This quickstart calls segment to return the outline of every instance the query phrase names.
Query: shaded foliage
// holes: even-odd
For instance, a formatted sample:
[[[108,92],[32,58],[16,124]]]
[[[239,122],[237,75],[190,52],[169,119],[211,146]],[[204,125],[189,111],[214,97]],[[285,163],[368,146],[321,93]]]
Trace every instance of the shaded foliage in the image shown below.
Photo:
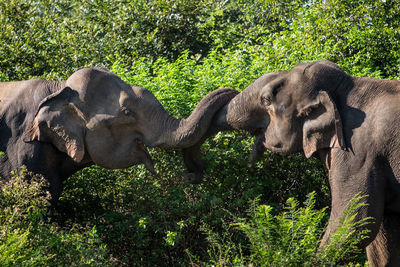
[[[74,70],[87,66],[101,65],[109,68],[127,82],[149,88],[172,115],[181,118],[187,117],[201,98],[214,89],[228,87],[241,90],[266,72],[287,70],[299,63],[324,59],[334,61],[352,75],[385,78],[399,78],[399,25],[400,4],[395,1],[349,0],[289,1],[261,0],[203,1],[131,0],[117,1],[12,0],[0,2],[0,81],[39,77],[57,79],[67,78]],[[179,151],[151,150],[159,176],[152,176],[141,166],[120,170],[105,170],[95,166],[79,172],[67,181],[60,201],[55,225],[29,223],[42,216],[39,211],[22,226],[16,221],[2,221],[2,227],[9,227],[7,236],[2,236],[0,249],[10,248],[11,254],[4,253],[11,264],[17,264],[38,254],[37,264],[45,262],[50,265],[87,261],[100,264],[154,266],[186,265],[196,262],[210,262],[211,256],[206,252],[212,247],[201,226],[208,225],[217,233],[224,233],[223,221],[229,224],[234,222],[233,217],[252,218],[246,211],[249,207],[249,199],[257,198],[277,210],[291,197],[303,202],[308,192],[315,191],[317,196],[315,206],[318,210],[331,204],[324,166],[316,160],[306,160],[302,155],[282,156],[266,152],[263,159],[249,167],[248,160],[252,139],[242,132],[219,133],[203,145],[202,150],[206,164],[205,181],[197,186],[187,184],[183,177],[184,169]],[[249,244],[246,234],[235,234],[234,245],[244,249],[238,254],[248,257],[252,252],[242,244]],[[53,247],[43,250],[41,242],[52,240]],[[83,249],[78,253],[70,253],[74,245]],[[27,251],[22,258],[17,255],[23,250]],[[314,240],[319,240],[315,231]]]
[[[97,235],[96,227],[89,228],[78,224],[74,224],[67,228],[62,229],[58,225],[46,222],[45,213],[48,206],[50,195],[44,192],[42,188],[46,186],[46,182],[41,177],[33,177],[29,182],[25,179],[26,171],[22,169],[12,177],[13,178],[3,185],[0,190],[0,266],[68,266],[110,266],[111,262],[107,253],[106,247]]]

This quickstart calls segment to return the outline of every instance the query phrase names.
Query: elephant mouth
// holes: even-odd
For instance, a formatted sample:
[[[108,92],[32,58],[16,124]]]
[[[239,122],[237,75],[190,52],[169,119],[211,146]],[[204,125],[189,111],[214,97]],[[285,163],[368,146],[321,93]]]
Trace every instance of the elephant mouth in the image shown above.
[[[148,153],[148,152],[145,146],[144,145],[144,144],[141,140],[137,139],[136,138],[136,142],[139,148],[143,151],[147,153]]]
[[[291,147],[281,145],[281,144],[268,145],[267,142],[267,141],[264,142],[264,146],[270,150],[275,153],[278,153],[282,155],[289,155],[295,152],[297,152],[292,149],[289,148]]]
[[[141,151],[142,152],[144,156],[141,160],[142,162],[149,171],[153,174],[155,174],[155,171],[153,161],[147,149],[144,144],[140,139],[136,139],[136,141],[137,149]]]
[[[265,129],[263,128],[254,128],[256,129],[252,128],[254,129],[247,129],[247,130],[251,136],[257,136],[258,139],[260,137],[258,136],[264,135],[264,133]]]

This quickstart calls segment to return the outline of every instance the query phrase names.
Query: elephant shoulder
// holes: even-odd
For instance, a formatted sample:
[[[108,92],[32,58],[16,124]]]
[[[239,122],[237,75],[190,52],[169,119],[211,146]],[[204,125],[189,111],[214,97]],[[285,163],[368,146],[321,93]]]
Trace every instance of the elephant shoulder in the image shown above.
[[[21,81],[1,82],[0,85],[0,109],[4,106],[8,105],[9,103],[13,103],[20,98],[22,94],[26,94],[28,92],[26,92],[30,87],[37,86],[37,84],[39,84],[43,82],[43,80],[39,79],[32,79],[30,80]]]
[[[374,146],[377,151],[391,151],[394,147],[398,147],[400,144],[399,139],[400,133],[400,129],[397,124],[400,116],[400,96],[392,95],[382,95],[376,97],[376,99],[361,109],[353,109],[349,112],[347,121],[348,135],[354,138],[351,140],[356,140],[360,142],[360,148],[366,147],[371,150]]]
[[[0,86],[0,90],[6,89],[1,93],[0,104],[0,119],[1,123],[0,127],[0,131],[4,131],[4,128],[9,128],[13,130],[21,129],[22,130],[33,118],[41,101],[47,96],[63,87],[63,82],[48,81],[41,79],[32,79],[27,81],[12,82],[4,86]]]

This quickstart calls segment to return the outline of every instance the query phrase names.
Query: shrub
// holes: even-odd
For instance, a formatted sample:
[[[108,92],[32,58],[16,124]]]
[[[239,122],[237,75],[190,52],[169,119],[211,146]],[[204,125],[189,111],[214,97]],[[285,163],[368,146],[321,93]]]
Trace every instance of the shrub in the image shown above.
[[[359,208],[365,205],[361,202],[362,197],[356,196],[347,207],[344,216],[340,221],[337,231],[332,234],[329,244],[320,248],[319,245],[326,220],[326,209],[315,210],[315,193],[310,193],[304,203],[304,207],[299,207],[299,203],[293,198],[288,199],[282,211],[278,215],[270,205],[258,205],[258,200],[252,201],[247,218],[236,218],[233,224],[225,225],[224,233],[214,233],[207,225],[203,228],[210,244],[208,252],[210,258],[208,262],[203,262],[202,265],[223,266],[241,266],[245,265],[254,266],[336,266],[340,263],[354,258],[361,250],[356,246],[359,242],[367,237],[368,231],[360,229],[372,221],[370,217],[357,222],[353,222]],[[240,239],[240,244],[233,238],[237,231],[245,235],[247,239]],[[348,262],[350,266],[359,265]]]
[[[269,1],[261,0],[203,1],[199,2],[158,0],[90,1],[11,0],[0,2],[0,81],[38,77],[59,79],[68,77],[74,70],[88,66],[101,65],[107,67],[130,83],[149,88],[172,115],[181,118],[188,116],[199,100],[212,90],[223,87],[241,90],[266,72],[288,70],[298,63],[323,59],[335,61],[351,75],[384,78],[399,78],[399,15],[400,4],[395,1],[321,1]],[[18,209],[10,208],[26,194],[9,187],[11,195],[2,192],[4,210],[0,211],[4,236],[1,240],[5,264],[18,264],[31,258],[37,263],[56,264],[91,262],[107,262],[111,257],[114,265],[188,265],[192,259],[185,254],[187,248],[201,263],[208,260],[207,241],[200,228],[204,222],[217,233],[224,233],[222,221],[231,223],[232,215],[243,218],[249,205],[248,200],[260,196],[259,201],[273,207],[271,215],[291,197],[304,202],[306,192],[317,191],[316,209],[330,204],[330,197],[326,171],[318,160],[306,160],[300,154],[286,157],[266,152],[264,158],[249,168],[247,160],[251,147],[252,139],[242,132],[218,133],[204,144],[202,150],[206,164],[204,184],[196,186],[186,184],[183,178],[184,169],[179,151],[151,150],[159,176],[152,176],[141,166],[115,171],[105,170],[95,166],[82,170],[66,182],[56,218],[58,225],[42,223],[44,207],[39,200],[21,202]],[[237,248],[237,259],[245,261],[250,248],[242,246]],[[236,229],[233,238],[237,244],[245,244],[246,234]],[[52,246],[46,246],[38,240],[52,240]],[[79,253],[72,249],[75,245],[82,249]]]
[[[228,48],[245,39],[248,44],[256,43],[259,36],[269,31],[275,32],[281,29],[279,19],[290,19],[296,6],[305,0],[297,1],[290,5],[273,1],[270,3],[258,0],[246,1],[218,1],[156,0],[92,1],[62,0],[58,1],[46,0],[31,1],[23,0],[11,0],[6,2],[0,2],[0,79],[5,80],[25,79],[32,76],[65,77],[73,71],[81,67],[97,65],[110,65],[118,59],[131,66],[137,58],[144,57],[155,63],[160,57],[175,60],[186,50],[199,58],[207,55],[209,51],[217,47]]]
[[[91,228],[85,228],[78,225],[74,228],[67,230],[53,224],[46,222],[45,213],[48,206],[49,195],[43,189],[46,185],[45,181],[39,177],[32,177],[28,182],[25,178],[26,172],[23,168],[20,172],[14,174],[13,178],[5,183],[0,189],[0,266],[37,266],[41,265],[48,266],[79,266],[83,265],[94,266],[103,266],[110,265],[110,263],[106,248],[99,239],[95,227]]]

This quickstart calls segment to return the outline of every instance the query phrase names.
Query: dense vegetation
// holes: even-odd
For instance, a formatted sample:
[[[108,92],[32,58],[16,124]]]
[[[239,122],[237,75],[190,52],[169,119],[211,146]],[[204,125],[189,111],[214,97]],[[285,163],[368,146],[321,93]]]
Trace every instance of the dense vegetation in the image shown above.
[[[43,181],[38,180],[27,185],[19,176],[0,192],[0,265],[91,265],[95,266],[116,265],[137,266],[208,265],[304,266],[323,265],[331,266],[342,262],[342,256],[353,255],[355,248],[352,243],[366,233],[354,233],[348,226],[350,211],[341,231],[348,233],[350,239],[332,245],[317,255],[318,245],[328,214],[324,207],[329,206],[329,191],[325,171],[318,161],[304,159],[302,155],[282,156],[266,152],[264,158],[252,166],[248,166],[247,158],[250,153],[252,139],[242,132],[218,133],[204,144],[203,153],[207,164],[205,180],[201,185],[188,185],[183,178],[184,169],[179,151],[151,150],[159,176],[152,176],[141,166],[120,170],[105,170],[96,166],[82,170],[67,181],[54,221],[48,224],[43,218],[47,197],[38,191]],[[400,5],[397,1],[347,0],[292,1],[256,0],[247,1],[125,0],[121,1],[73,0],[11,0],[0,2],[0,81],[41,77],[61,80],[83,66],[105,66],[129,83],[149,88],[172,115],[182,118],[188,116],[199,100],[215,88],[228,87],[242,90],[263,73],[289,69],[298,63],[323,59],[334,61],[352,75],[395,79],[400,76]],[[352,259],[363,265],[362,255]]]

